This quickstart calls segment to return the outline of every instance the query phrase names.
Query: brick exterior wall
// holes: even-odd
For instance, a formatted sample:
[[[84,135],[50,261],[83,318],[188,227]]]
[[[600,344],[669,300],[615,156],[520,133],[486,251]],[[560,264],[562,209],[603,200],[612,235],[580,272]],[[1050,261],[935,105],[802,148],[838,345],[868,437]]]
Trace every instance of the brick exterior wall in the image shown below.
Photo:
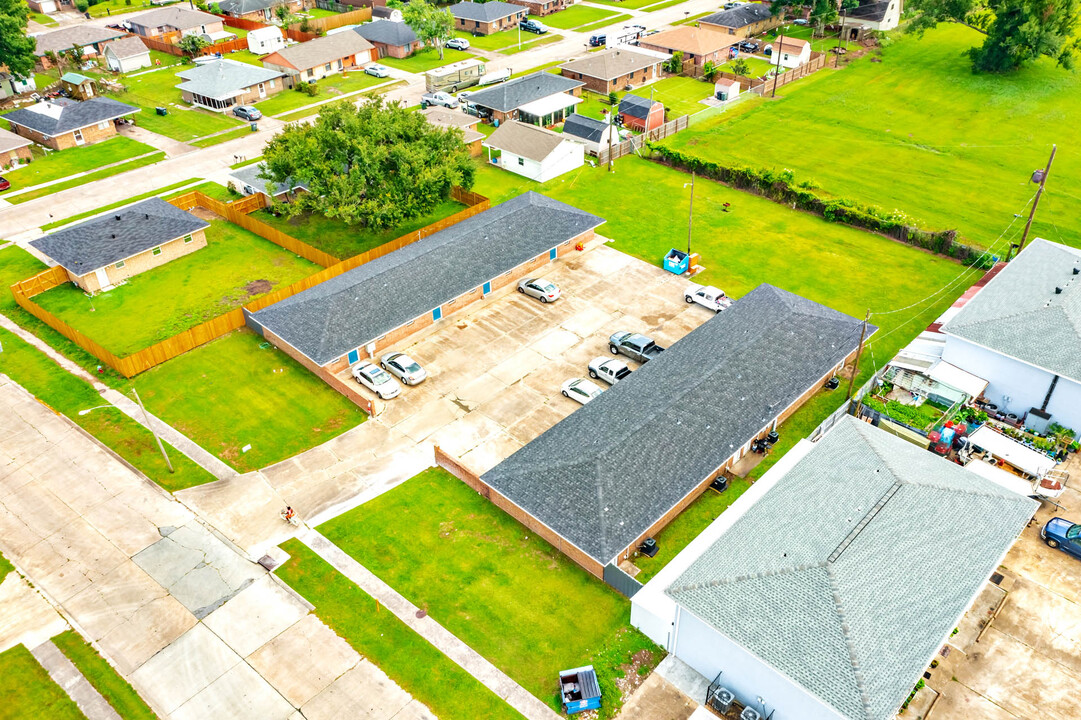
[[[126,279],[206,247],[207,243],[204,230],[199,230],[191,234],[192,241],[186,243],[183,237],[166,242],[160,246],[162,253],[153,255],[153,248],[137,255],[123,260],[123,267],[118,268],[115,264],[105,267],[110,285],[116,285]],[[95,293],[102,289],[96,274],[92,272],[82,276],[75,276],[69,271],[69,278],[86,292]]]
[[[276,78],[263,83],[266,97],[261,97],[259,91],[258,84],[245,88],[243,93],[235,98],[234,104],[228,108],[218,109],[217,112],[224,112],[239,105],[253,105],[258,102],[274,95],[285,89],[285,78]],[[189,104],[194,104],[194,97],[190,92],[182,91],[182,99]]]
[[[527,13],[524,9],[518,14],[505,17],[498,20],[489,22],[469,20],[461,18],[454,18],[455,22],[454,27],[459,30],[473,34],[486,35],[493,34],[507,29],[511,29],[517,27],[519,20],[524,19]]]
[[[75,147],[80,144],[76,140],[74,131],[54,137],[48,137],[28,128],[12,124],[10,129],[15,133],[44,146],[59,150]],[[115,121],[106,121],[104,128],[99,128],[97,124],[81,129],[84,144],[93,144],[117,135]]]
[[[650,81],[661,77],[658,64],[647,68],[626,74],[610,81],[582,74],[583,73],[561,69],[561,74],[566,77],[584,82],[587,89],[605,95],[613,91],[620,91],[627,86],[638,87]]]
[[[16,163],[23,162],[23,163],[32,161],[32,151],[30,145],[22,147],[0,153],[0,167],[6,168]],[[478,153],[479,155],[480,141],[477,141]]]
[[[316,80],[335,75],[339,75],[344,71],[358,71],[359,67],[373,61],[377,60],[378,54],[374,46],[370,51],[356,55],[351,55],[330,61],[331,68],[327,70],[324,63],[309,69],[297,70],[287,67],[266,63],[270,68],[285,73],[286,77],[282,78],[282,83],[285,89],[291,89],[300,83]],[[342,69],[338,65],[339,59],[342,64]]]
[[[409,56],[413,53],[421,49],[422,45],[419,41],[406,46],[396,46],[374,41],[372,43],[374,47],[378,52],[378,58],[386,57],[388,56],[394,58],[403,59]]]
[[[511,3],[527,8],[529,14],[540,16],[548,15],[562,10],[566,8],[565,0],[506,0]]]
[[[370,415],[375,412],[371,402],[359,391],[358,386],[352,386],[338,378],[327,368],[320,367],[268,329],[262,328],[261,332],[264,338],[278,349],[284,352],[336,390],[353,402]]]

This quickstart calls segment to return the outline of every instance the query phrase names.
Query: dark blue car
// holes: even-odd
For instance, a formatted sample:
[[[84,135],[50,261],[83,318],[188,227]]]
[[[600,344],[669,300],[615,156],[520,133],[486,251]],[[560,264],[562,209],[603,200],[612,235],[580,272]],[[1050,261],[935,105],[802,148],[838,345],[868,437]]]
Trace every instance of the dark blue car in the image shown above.
[[[1081,525],[1057,517],[1050,520],[1041,530],[1041,536],[1049,547],[1060,549],[1076,557],[1081,558]]]

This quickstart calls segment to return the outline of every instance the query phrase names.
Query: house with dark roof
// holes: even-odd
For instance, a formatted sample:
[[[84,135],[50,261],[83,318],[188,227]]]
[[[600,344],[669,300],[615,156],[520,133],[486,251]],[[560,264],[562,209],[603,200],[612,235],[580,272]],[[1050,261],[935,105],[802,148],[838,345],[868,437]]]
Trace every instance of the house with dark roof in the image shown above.
[[[206,246],[205,230],[209,223],[162,200],[154,197],[59,230],[29,243],[66,270],[70,280],[86,292],[93,293],[112,288],[130,277],[162,265]]]
[[[204,12],[179,6],[170,6],[126,17],[121,24],[137,35],[175,43],[181,36],[191,34],[208,35],[212,40],[228,34],[220,17]]]
[[[133,115],[142,109],[104,97],[95,97],[82,102],[61,98],[39,102],[13,111],[3,116],[11,125],[12,131],[39,144],[58,150],[99,142],[117,135],[116,123],[119,119]]]
[[[289,194],[298,190],[307,191],[307,187],[301,183],[289,182],[272,184],[260,176],[265,169],[265,163],[260,162],[232,170],[230,177],[236,184],[237,189],[244,195],[253,195],[257,193],[262,193],[280,200],[288,200]]]
[[[584,146],[586,152],[592,155],[599,155],[602,148],[606,148],[615,141],[612,124],[575,113],[568,116],[563,125],[563,135],[572,141],[580,143]]]
[[[899,25],[900,17],[903,11],[903,0],[870,0],[862,2],[855,8],[850,8],[843,11],[843,24],[846,36],[851,40],[858,40],[864,32],[871,31],[884,32],[895,29]]]
[[[540,16],[545,16],[562,10],[566,8],[567,4],[566,0],[508,0],[513,4],[518,5],[526,9],[529,15]]]
[[[302,82],[312,82],[331,75],[338,74],[348,69],[356,69],[374,61],[378,54],[373,45],[359,34],[352,32],[341,32],[313,39],[309,41],[288,46],[261,59],[265,68],[283,73],[286,87],[291,88]]]
[[[941,329],[946,338],[942,360],[988,382],[983,396],[998,407],[1000,413],[1013,413],[1024,426],[1043,430],[1050,422],[1081,431],[1081,250],[1039,238],[1030,242],[1022,251],[964,304],[958,312],[950,314]]]
[[[783,20],[781,13],[774,15],[771,11],[770,4],[753,2],[743,4],[731,9],[718,12],[703,17],[698,20],[700,25],[706,25],[721,31],[740,40],[761,34],[781,25]]]
[[[128,73],[146,67],[150,67],[152,63],[148,49],[139,37],[132,35],[107,43],[103,53],[110,70],[121,73]]]
[[[126,33],[122,30],[96,27],[88,25],[76,25],[69,27],[35,36],[36,46],[35,53],[42,68],[49,69],[53,65],[46,55],[50,53],[60,54],[68,51],[75,47],[81,48],[85,57],[97,57],[102,51],[105,43],[124,37]]]
[[[541,71],[505,82],[470,94],[468,101],[475,106],[479,117],[490,122],[496,121],[519,120],[526,123],[548,127],[563,121],[582,100],[580,96],[583,82]]]
[[[286,6],[291,14],[302,12],[305,8],[305,0],[222,0],[218,4],[221,14],[236,18],[244,19],[257,22],[269,22],[275,19],[276,8],[280,5]]]
[[[545,182],[582,166],[584,162],[584,145],[574,142],[564,135],[542,127],[516,121],[509,121],[500,125],[490,137],[481,144],[489,150],[489,161],[508,171],[538,182]],[[498,159],[493,160],[491,150],[501,151]]]
[[[1039,504],[856,418],[845,417],[816,443],[802,440],[632,597],[631,623],[711,683],[706,705],[731,704],[729,718],[748,706],[771,720],[893,720],[910,693],[966,614]]]
[[[352,30],[372,44],[377,51],[378,58],[386,57],[405,58],[423,48],[423,44],[417,37],[415,33],[406,23],[382,19],[357,26]]]
[[[240,105],[251,105],[285,89],[284,72],[270,67],[261,67],[228,59],[219,59],[197,65],[193,68],[180,71],[175,75],[183,81],[175,86],[180,91],[184,101],[213,111],[222,112]]]
[[[349,367],[362,359],[377,357],[380,352],[498,290],[515,284],[517,280],[573,250],[575,243],[588,241],[603,219],[537,193],[527,192],[263,309],[247,317],[249,326],[337,389],[364,406],[367,402],[355,391],[356,383],[348,378]]]
[[[646,538],[653,537],[717,479],[751,451],[752,443],[769,434],[854,358],[860,343],[861,321],[776,287],[763,284],[682,338],[678,342],[482,475],[460,477],[593,574],[601,578],[629,557]]]
[[[583,81],[588,89],[604,95],[614,91],[627,90],[661,78],[661,64],[671,56],[663,53],[639,52],[624,46],[614,48],[595,53],[590,53],[582,58],[564,63],[558,67],[563,76]]]
[[[663,104],[659,101],[652,101],[645,97],[629,94],[624,96],[619,105],[618,110],[623,126],[641,132],[652,130],[664,124],[665,120],[665,112]]]
[[[465,0],[452,5],[448,8],[454,18],[456,29],[476,35],[487,35],[517,27],[518,23],[527,16],[527,9],[521,6],[500,0],[490,0],[486,2],[473,2]]]

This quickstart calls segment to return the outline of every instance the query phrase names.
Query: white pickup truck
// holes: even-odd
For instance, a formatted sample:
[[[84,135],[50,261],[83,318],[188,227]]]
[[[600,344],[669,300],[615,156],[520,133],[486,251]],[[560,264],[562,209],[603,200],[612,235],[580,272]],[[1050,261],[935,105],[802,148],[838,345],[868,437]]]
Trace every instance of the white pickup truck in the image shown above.
[[[691,284],[686,289],[684,293],[685,300],[688,304],[693,303],[699,304],[718,313],[726,309],[732,305],[733,301],[724,292],[724,291],[712,286],[703,286],[695,284]]]

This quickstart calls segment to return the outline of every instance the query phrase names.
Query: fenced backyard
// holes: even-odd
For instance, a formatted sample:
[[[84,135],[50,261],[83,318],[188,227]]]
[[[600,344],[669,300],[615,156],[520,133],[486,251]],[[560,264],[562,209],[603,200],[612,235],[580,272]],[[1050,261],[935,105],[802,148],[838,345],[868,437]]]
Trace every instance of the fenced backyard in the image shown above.
[[[632,153],[637,152],[649,142],[660,140],[665,138],[689,127],[691,115],[684,115],[646,132],[633,136],[627,140],[613,144],[609,147],[602,147],[598,157],[598,163],[603,164],[609,162],[609,155],[613,160]]]

